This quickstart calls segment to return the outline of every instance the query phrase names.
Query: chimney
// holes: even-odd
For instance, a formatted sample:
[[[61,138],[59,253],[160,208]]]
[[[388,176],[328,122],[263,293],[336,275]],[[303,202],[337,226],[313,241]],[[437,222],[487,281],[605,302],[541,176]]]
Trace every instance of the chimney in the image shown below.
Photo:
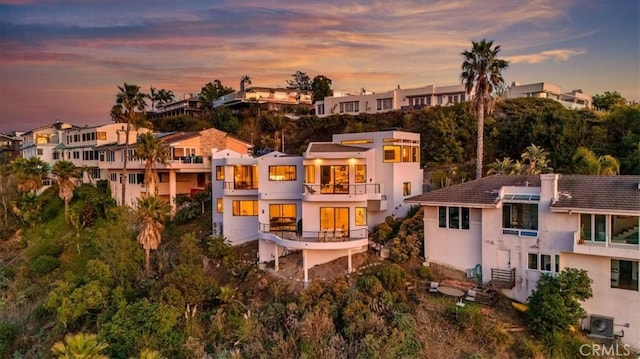
[[[552,173],[548,174],[540,174],[541,184],[541,202],[545,200],[550,200],[552,204],[556,202],[559,198],[558,188],[558,184],[559,174]]]

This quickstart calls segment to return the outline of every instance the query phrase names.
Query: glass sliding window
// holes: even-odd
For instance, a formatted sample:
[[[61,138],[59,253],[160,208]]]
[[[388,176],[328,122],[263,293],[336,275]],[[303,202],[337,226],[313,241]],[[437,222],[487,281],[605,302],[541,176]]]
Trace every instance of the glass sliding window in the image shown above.
[[[234,166],[234,189],[258,189],[258,170],[257,166]]]
[[[586,240],[590,241],[593,240],[592,231],[592,215],[590,214],[581,214],[580,217],[580,239]]]
[[[438,213],[439,227],[442,228],[447,228],[447,207],[441,206],[439,206],[438,209]]]
[[[639,261],[632,261],[612,259],[611,262],[611,287],[614,288],[638,291]]]
[[[449,207],[449,228],[457,229],[459,228],[460,220],[459,207]]]
[[[541,254],[540,257],[540,270],[545,271],[551,271],[552,268],[551,263],[551,255]]]
[[[296,204],[269,204],[270,230],[275,231],[282,231],[295,232],[297,229],[297,211]]]
[[[311,184],[315,183],[315,169],[314,165],[306,165],[304,166],[305,174],[305,183]]]
[[[367,208],[365,207],[356,207],[355,210],[355,225],[358,226],[366,226],[367,224]]]
[[[538,268],[538,254],[534,253],[528,253],[528,269],[537,270]]]
[[[297,179],[296,172],[296,165],[277,165],[275,166],[269,166],[269,181],[294,181]]]
[[[620,244],[630,244],[639,245],[639,233],[638,228],[640,224],[638,216],[633,216],[611,215],[611,243]]]
[[[320,228],[322,232],[331,232],[337,236],[347,237],[349,232],[349,208],[345,207],[322,207],[320,210]]]
[[[362,164],[359,164],[355,165],[355,183],[366,183],[366,165]]]
[[[232,202],[233,212],[233,216],[258,216],[258,200],[235,200]]]
[[[383,148],[384,158],[384,162],[400,162],[401,158],[400,153],[400,146],[396,145],[384,145]]]
[[[466,207],[462,207],[461,209],[462,219],[462,224],[461,228],[464,229],[469,229],[470,227],[470,209]]]
[[[402,162],[411,162],[411,147],[409,146],[403,146],[402,149]]]
[[[320,176],[321,188],[321,193],[328,194],[349,194],[349,166],[345,165],[328,165],[320,167],[321,172]]]
[[[224,181],[224,166],[216,166],[216,180],[219,181]]]
[[[595,215],[595,232],[596,238],[595,236],[595,241],[601,242],[605,242],[606,240],[606,215]]]
[[[529,203],[505,203],[503,206],[503,228],[509,228],[531,230],[538,230],[538,205]]]

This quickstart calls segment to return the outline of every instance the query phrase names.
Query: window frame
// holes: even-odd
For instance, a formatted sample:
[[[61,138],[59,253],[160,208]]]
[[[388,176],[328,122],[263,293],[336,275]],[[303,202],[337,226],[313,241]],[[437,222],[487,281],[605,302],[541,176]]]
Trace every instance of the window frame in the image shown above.
[[[268,165],[268,171],[269,181],[297,181],[297,169],[295,165]],[[279,173],[279,169],[280,171],[284,170],[284,173]],[[279,179],[279,176],[282,176],[282,179]],[[290,176],[293,175],[293,177]]]
[[[258,204],[258,200],[232,200],[232,215],[235,216],[245,217],[258,216],[258,210],[259,212]],[[251,213],[248,212],[242,213],[243,209],[244,211],[243,205],[248,203],[252,203]]]

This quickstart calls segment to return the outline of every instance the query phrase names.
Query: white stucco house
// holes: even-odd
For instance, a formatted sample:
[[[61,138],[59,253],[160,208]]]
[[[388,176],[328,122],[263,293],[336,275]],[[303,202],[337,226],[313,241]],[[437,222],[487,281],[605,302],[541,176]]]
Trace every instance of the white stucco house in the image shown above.
[[[351,271],[351,255],[368,249],[370,230],[390,215],[404,216],[409,208],[404,199],[422,192],[423,172],[420,168],[420,135],[396,130],[333,135],[332,142],[311,142],[302,156],[294,156],[276,152],[254,158],[223,150],[213,154],[213,198],[215,210],[213,216],[214,234],[222,234],[234,245],[257,239],[259,244],[258,260],[262,263],[273,261],[277,271],[279,257],[290,251],[301,250],[303,259],[304,281],[308,281],[308,268],[342,257],[348,257],[347,271]]]
[[[621,340],[636,349],[640,349],[640,292],[638,286],[638,264],[640,260],[639,232],[640,222],[640,176],[567,176],[556,174],[545,174],[538,176],[510,175],[496,175],[433,191],[407,199],[408,203],[419,204],[424,207],[425,237],[425,257],[427,261],[463,270],[481,267],[483,283],[491,283],[509,297],[519,301],[526,302],[542,273],[558,273],[562,268],[569,267],[587,270],[592,281],[593,297],[582,304],[590,317],[583,319],[582,328],[594,334],[610,338],[623,336]],[[597,327],[590,325],[593,320],[599,320]]]

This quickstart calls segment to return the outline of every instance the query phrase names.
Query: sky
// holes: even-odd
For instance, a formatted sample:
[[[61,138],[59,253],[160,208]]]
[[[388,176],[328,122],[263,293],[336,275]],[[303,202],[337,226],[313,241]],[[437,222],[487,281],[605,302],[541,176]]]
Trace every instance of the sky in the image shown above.
[[[405,88],[459,84],[461,52],[471,48],[471,42],[486,38],[501,46],[500,57],[509,61],[509,67],[503,74],[507,84],[547,82],[560,86],[565,93],[578,88],[591,95],[617,90],[628,100],[640,101],[640,0],[518,0],[514,1],[492,0],[401,0],[397,1],[321,0],[168,1],[162,0],[0,0],[0,131],[28,130],[60,120],[81,126],[110,123],[109,113],[119,87],[125,82],[138,85],[147,93],[150,86],[173,91],[179,99],[186,93],[198,93],[205,84],[216,79],[238,91],[241,76],[249,75],[253,86],[283,87],[297,70],[305,72],[310,76],[323,75],[333,80],[333,90],[382,92],[401,86]]]

